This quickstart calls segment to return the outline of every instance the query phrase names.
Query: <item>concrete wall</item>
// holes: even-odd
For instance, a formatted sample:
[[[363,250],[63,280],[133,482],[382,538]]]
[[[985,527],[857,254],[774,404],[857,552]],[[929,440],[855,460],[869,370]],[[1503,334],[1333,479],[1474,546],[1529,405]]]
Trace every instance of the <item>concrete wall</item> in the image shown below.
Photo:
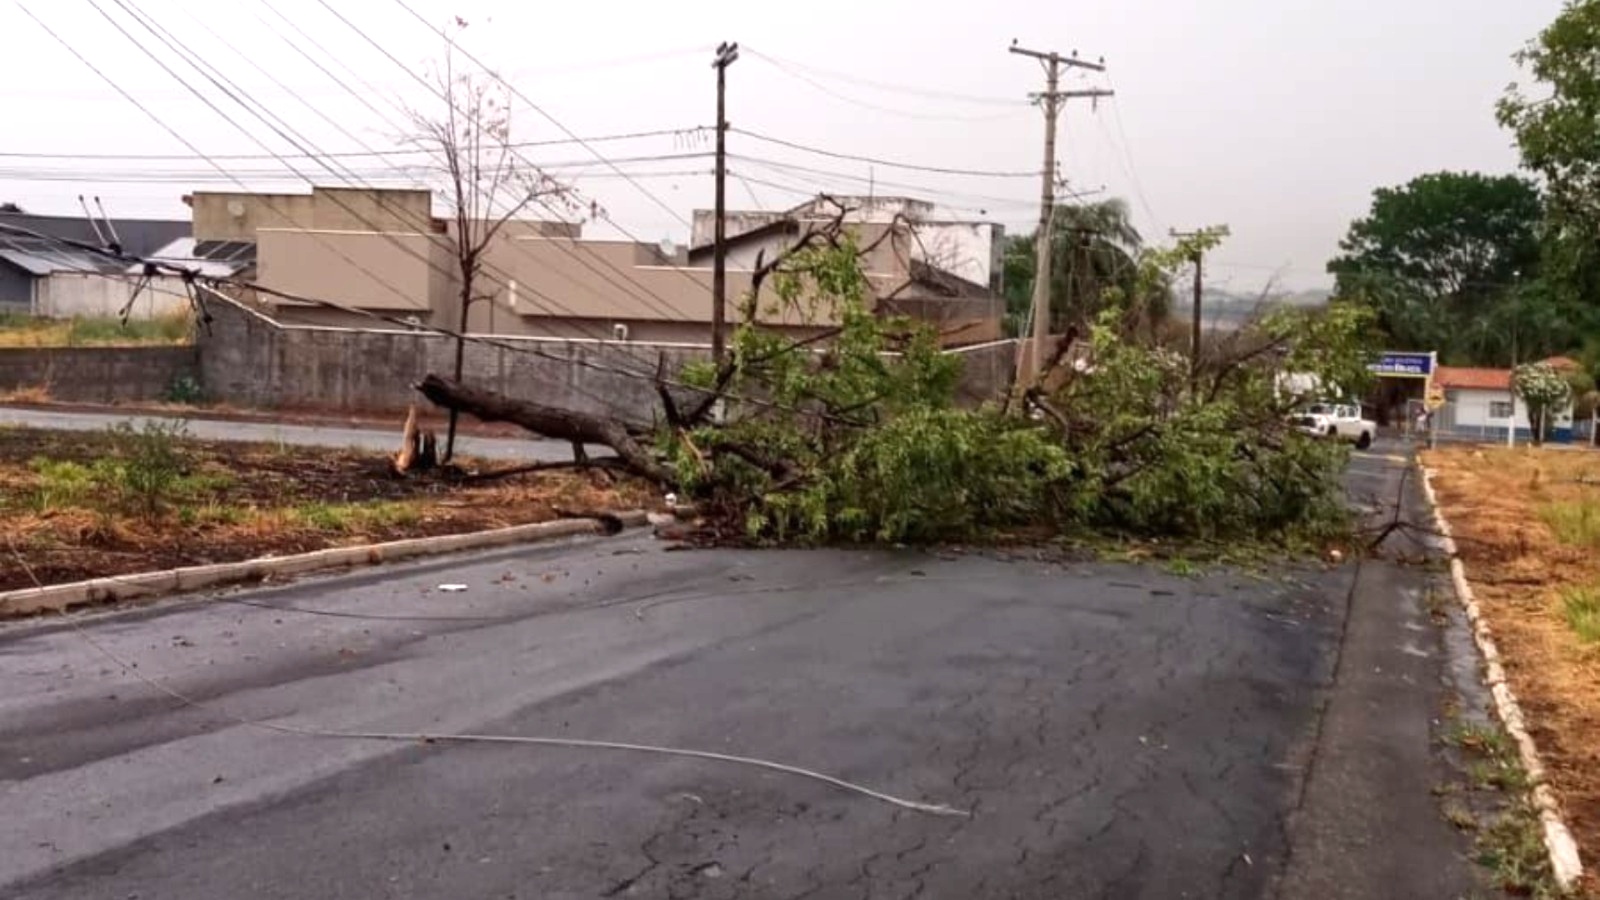
[[[198,240],[254,241],[260,229],[304,229],[413,232],[429,230],[432,219],[431,194],[428,190],[381,189],[316,187],[311,194],[264,194],[237,192],[196,192],[188,197],[193,219],[193,236]]]
[[[258,231],[257,281],[266,288],[306,296],[326,299],[365,309],[429,316],[437,304],[447,306],[451,292],[448,281],[438,273],[448,273],[452,258],[444,236],[415,233],[388,233],[264,228]],[[432,292],[438,291],[443,295],[435,299]]]
[[[210,398],[239,406],[372,412],[398,411],[423,399],[410,386],[428,373],[451,373],[455,342],[447,337],[424,332],[285,326],[231,303],[217,299],[209,304],[214,319],[210,331],[199,334],[201,379]],[[652,373],[658,354],[665,354],[669,371],[705,354],[702,346],[499,338],[507,344],[533,353],[468,343],[465,380],[479,386],[514,396],[596,412],[649,420],[656,402],[651,381],[604,370]]]
[[[94,273],[56,272],[38,281],[33,314],[44,318],[65,319],[78,317],[101,318],[116,317],[132,297],[139,281],[135,276],[108,276]],[[190,306],[182,279],[175,276],[156,276],[141,290],[129,313],[130,318],[144,320],[184,313]]]
[[[0,349],[0,392],[41,387],[55,400],[92,403],[156,401],[165,398],[178,378],[198,378],[199,370],[196,347],[94,348],[40,348]]]
[[[201,381],[211,399],[239,406],[265,408],[324,409],[351,412],[390,412],[422,400],[410,386],[428,373],[448,374],[453,366],[454,342],[447,337],[421,332],[284,326],[234,303],[218,299],[207,304],[214,318],[210,330],[199,333]],[[467,344],[466,381],[511,396],[645,421],[652,419],[658,402],[650,379],[629,374],[649,375],[663,358],[669,372],[709,354],[706,345],[496,337],[511,348]],[[960,393],[965,402],[976,403],[1002,395],[1015,365],[1015,342],[1005,341],[960,350],[967,367]]]

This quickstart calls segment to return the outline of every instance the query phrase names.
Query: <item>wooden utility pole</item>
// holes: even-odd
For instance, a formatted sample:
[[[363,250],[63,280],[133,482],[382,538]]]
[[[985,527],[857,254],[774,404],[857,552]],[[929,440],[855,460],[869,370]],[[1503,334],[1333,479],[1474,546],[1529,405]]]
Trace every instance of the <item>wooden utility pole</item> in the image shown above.
[[[717,48],[713,65],[717,73],[717,108],[714,217],[714,249],[712,287],[712,354],[714,361],[720,364],[725,354],[726,279],[725,183],[726,177],[726,134],[728,126],[725,113],[726,68],[738,59],[738,43],[722,42]]]
[[[1009,49],[1011,53],[1035,58],[1041,61],[1046,74],[1046,91],[1034,95],[1039,100],[1045,116],[1044,164],[1042,174],[1041,205],[1036,241],[1036,267],[1032,301],[1033,325],[1028,380],[1040,378],[1046,357],[1046,346],[1050,332],[1050,292],[1055,189],[1057,180],[1056,151],[1057,118],[1061,107],[1067,99],[1108,97],[1114,95],[1112,91],[1100,89],[1059,91],[1060,70],[1064,66],[1104,72],[1104,63],[1093,63],[1056,53],[1031,50],[1017,46],[1015,40]],[[1020,387],[1024,382],[1024,373],[1019,365],[1017,382]]]
[[[1204,248],[1197,247],[1191,257],[1194,266],[1193,299],[1191,331],[1191,392],[1197,389],[1202,344],[1203,274]],[[1228,226],[1222,225],[1190,232],[1170,231],[1170,235],[1176,239],[1186,239],[1212,237],[1220,238],[1229,236],[1231,232]]]

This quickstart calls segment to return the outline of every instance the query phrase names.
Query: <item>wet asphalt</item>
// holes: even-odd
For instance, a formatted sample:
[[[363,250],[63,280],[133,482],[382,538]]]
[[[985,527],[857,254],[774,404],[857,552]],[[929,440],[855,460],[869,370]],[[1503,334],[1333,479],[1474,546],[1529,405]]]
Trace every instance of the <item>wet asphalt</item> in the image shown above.
[[[1453,897],[1473,889],[1465,842],[1437,815],[1433,743],[1445,656],[1424,611],[1423,573],[1388,563],[1280,564],[1257,571],[1051,562],[1030,557],[900,551],[669,552],[648,537],[626,536],[449,559],[260,590],[169,601],[151,608],[3,626],[0,643],[0,896],[37,898],[698,898]],[[900,797],[958,807],[970,816],[931,816],[795,775],[727,763],[611,750],[360,740],[265,731],[241,719],[314,730],[540,735],[690,748],[802,766]],[[1363,455],[1348,478],[1354,493],[1399,497],[1400,460]],[[125,670],[123,664],[201,704],[183,703]]]

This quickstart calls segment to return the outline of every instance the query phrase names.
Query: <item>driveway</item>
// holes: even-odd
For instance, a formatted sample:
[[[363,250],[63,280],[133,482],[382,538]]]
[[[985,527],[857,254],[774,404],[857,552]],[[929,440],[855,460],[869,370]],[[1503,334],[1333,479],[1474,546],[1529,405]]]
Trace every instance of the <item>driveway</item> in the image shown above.
[[[400,446],[399,428],[380,430],[331,426],[228,421],[195,418],[182,420],[190,437],[210,441],[231,441],[391,452]],[[0,426],[17,426],[74,431],[95,431],[126,423],[138,428],[148,421],[174,423],[181,420],[167,417],[76,411],[71,412],[0,406]],[[526,440],[457,435],[458,453],[487,459],[517,461],[559,461],[573,458],[570,442],[530,438]]]
[[[670,552],[642,537],[501,552],[0,630],[0,895],[33,898],[280,898],[906,897],[953,898],[1455,896],[1471,884],[1462,843],[1432,809],[1426,702],[1439,690],[1431,637],[1406,633],[1413,655],[1372,616],[1404,616],[1415,601],[1392,573],[1353,565],[1178,577],[1159,568],[910,552]],[[464,733],[619,741],[754,757],[817,771],[899,798],[952,806],[968,815],[931,815],[798,775],[718,761],[622,751],[492,743],[390,742],[265,731],[240,719],[312,731]],[[184,704],[141,679],[154,679],[202,705]],[[1394,664],[1389,679],[1350,669]],[[1376,793],[1379,809],[1355,808]]]

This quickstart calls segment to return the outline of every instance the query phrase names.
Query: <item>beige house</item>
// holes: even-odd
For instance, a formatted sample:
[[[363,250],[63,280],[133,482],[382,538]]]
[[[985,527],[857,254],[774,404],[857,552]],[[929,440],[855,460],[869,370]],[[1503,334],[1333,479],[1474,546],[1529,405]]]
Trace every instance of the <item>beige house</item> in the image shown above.
[[[305,324],[373,327],[371,317],[319,307],[292,297],[320,298],[403,321],[453,328],[459,323],[459,282],[449,223],[432,215],[432,196],[425,190],[317,188],[309,194],[253,194],[198,192],[189,197],[197,246],[254,244],[256,281],[266,289],[244,299],[283,321]],[[707,344],[711,317],[711,256],[706,246],[677,250],[629,241],[582,240],[577,224],[517,220],[506,225],[486,253],[467,327],[475,333],[666,343]],[[942,268],[919,250],[919,234],[903,221],[880,217],[852,221],[863,244],[880,241],[865,262],[878,307],[887,313],[911,315],[938,323],[952,345],[994,340],[1000,333],[1001,304],[991,287]],[[774,253],[822,220],[800,209],[731,236],[727,280],[730,305],[748,293],[756,252]],[[766,323],[802,335],[831,325],[826,315],[810,319],[794,309],[762,316]]]

